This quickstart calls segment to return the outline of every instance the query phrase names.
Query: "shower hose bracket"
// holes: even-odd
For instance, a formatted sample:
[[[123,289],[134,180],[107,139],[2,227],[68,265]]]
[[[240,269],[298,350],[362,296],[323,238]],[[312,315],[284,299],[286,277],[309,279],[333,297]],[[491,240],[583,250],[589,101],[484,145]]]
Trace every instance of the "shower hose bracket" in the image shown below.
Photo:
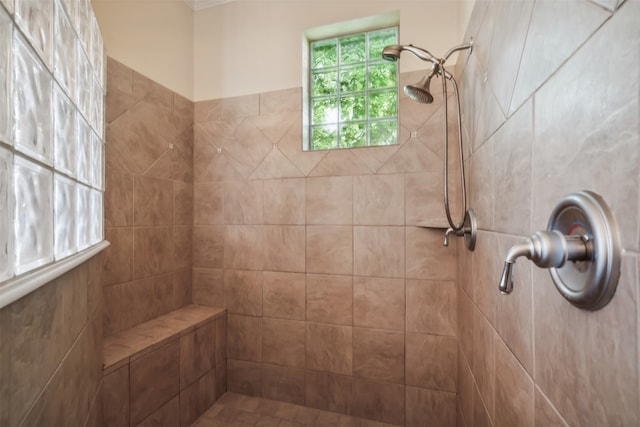
[[[552,212],[546,230],[537,231],[529,238],[513,246],[508,253],[499,287],[502,294],[510,294],[513,288],[513,279],[515,262],[518,257],[525,257],[541,268],[548,268],[554,284],[563,297],[576,307],[588,310],[597,310],[608,304],[615,292],[620,277],[621,247],[618,229],[614,215],[604,200],[598,194],[588,191],[581,191],[567,195],[561,200]]]
[[[447,247],[449,243],[449,237],[452,233],[460,237],[464,237],[464,243],[468,250],[472,251],[474,250],[477,236],[477,221],[474,209],[470,208],[466,211],[463,224],[461,228],[457,230],[450,227],[446,230],[444,239],[443,246]]]

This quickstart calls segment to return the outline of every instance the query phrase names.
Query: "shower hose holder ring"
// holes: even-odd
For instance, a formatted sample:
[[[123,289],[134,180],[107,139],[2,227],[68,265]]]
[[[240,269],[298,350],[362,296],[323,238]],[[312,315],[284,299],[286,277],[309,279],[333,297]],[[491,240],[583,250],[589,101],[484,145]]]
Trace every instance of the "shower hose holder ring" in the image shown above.
[[[552,280],[562,296],[575,306],[587,310],[597,310],[608,304],[615,292],[620,277],[621,247],[618,229],[614,215],[603,199],[595,193],[588,191],[580,191],[568,195],[561,200],[552,212],[546,230],[537,231],[529,238],[513,246],[508,253],[499,287],[500,292],[507,295],[513,291],[514,265],[518,257],[526,257],[540,267],[549,269]]]
[[[464,237],[464,243],[468,250],[472,251],[474,250],[477,237],[477,221],[474,209],[470,208],[466,212],[462,226],[457,230],[451,227],[446,230],[444,239],[443,246],[448,247],[449,243],[449,236],[453,234]]]

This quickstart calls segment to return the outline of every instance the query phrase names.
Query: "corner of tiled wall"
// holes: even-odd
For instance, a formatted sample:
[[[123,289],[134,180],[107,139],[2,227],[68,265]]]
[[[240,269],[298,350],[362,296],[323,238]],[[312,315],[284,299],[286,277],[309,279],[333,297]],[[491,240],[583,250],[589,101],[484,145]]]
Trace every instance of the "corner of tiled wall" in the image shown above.
[[[638,187],[638,99],[640,80],[636,72],[629,79],[613,80],[609,76],[617,70],[637,70],[640,63],[638,53],[640,33],[635,23],[640,15],[638,1],[476,2],[466,37],[474,36],[474,52],[457,65],[461,71],[465,134],[470,137],[472,150],[469,156],[472,206],[476,211],[481,228],[475,252],[459,252],[458,317],[459,354],[458,363],[458,425],[637,425],[640,415],[638,411],[638,282]],[[580,310],[561,298],[547,272],[522,259],[517,262],[514,293],[500,296],[497,285],[506,253],[512,245],[536,230],[544,228],[552,208],[565,195],[585,188],[601,194],[613,210],[620,227],[623,248],[622,272],[616,295],[607,307],[594,312]],[[594,57],[608,65],[592,67]]]
[[[112,246],[105,251],[103,281],[105,296],[105,334],[109,335],[156,317],[191,302],[191,280],[193,225],[193,128],[194,106],[191,101],[165,88],[113,59],[107,58],[106,120],[107,124],[106,153],[105,232]]]

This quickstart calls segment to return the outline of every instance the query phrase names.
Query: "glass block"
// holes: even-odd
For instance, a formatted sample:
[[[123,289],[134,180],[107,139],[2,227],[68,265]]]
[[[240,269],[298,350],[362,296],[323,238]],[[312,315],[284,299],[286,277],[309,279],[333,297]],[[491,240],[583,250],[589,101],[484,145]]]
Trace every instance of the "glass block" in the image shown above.
[[[49,69],[52,69],[52,52],[53,20],[54,16],[53,1],[47,0],[16,0],[16,6],[15,14],[16,22],[31,43],[38,55]]]
[[[66,96],[58,86],[54,84],[54,164],[56,169],[74,177],[76,176],[76,110],[70,99]]]
[[[340,38],[340,64],[346,64],[364,62],[366,58],[366,50],[365,45],[366,41],[366,37],[364,33],[360,34],[352,35]]]
[[[378,88],[396,87],[397,77],[397,63],[386,62],[369,66],[369,76],[368,80],[369,84],[369,88],[373,88],[380,89]]]
[[[91,53],[92,57],[92,65],[96,76],[101,87],[104,87],[103,83],[104,49],[103,42],[98,22],[94,14],[91,14],[91,18],[92,26],[91,24],[92,40],[92,49]]]
[[[91,216],[91,193],[89,188],[83,185],[77,184],[77,201],[76,199],[77,206],[76,214],[77,246],[77,250],[80,251],[85,249],[90,246],[91,232],[90,226]]]
[[[90,3],[90,0],[76,0],[78,9],[78,36],[80,40],[80,44],[86,53],[91,52],[91,19],[92,11]]]
[[[322,126],[312,126],[312,149],[317,150],[323,150],[327,149],[338,148],[337,131],[337,125],[326,125]]]
[[[15,135],[14,140],[16,148],[24,153],[45,163],[51,165],[53,160],[52,113],[52,79],[49,73],[16,31],[14,39],[14,74],[21,77],[14,80]]]
[[[324,98],[322,99],[317,99],[313,100],[312,107],[312,124],[333,123],[338,123],[338,108],[337,99],[333,98]]]
[[[369,93],[369,118],[378,118],[393,117],[397,115],[397,92],[394,87],[393,90]]]
[[[311,68],[314,69],[337,66],[337,39],[329,39],[327,40],[323,40],[311,43]]]
[[[73,99],[75,95],[76,69],[76,45],[77,41],[75,33],[69,20],[60,3],[55,2],[55,34],[56,34],[54,46],[54,74],[56,79],[68,95]]]
[[[7,9],[9,12],[9,13],[13,14],[15,7],[15,0],[0,0],[0,3],[4,4]]]
[[[369,145],[375,146],[380,145],[392,145],[397,143],[397,139],[398,127],[397,120],[388,120],[384,121],[374,122],[370,124],[369,137]]]
[[[366,123],[346,123],[341,126],[340,137],[340,148],[346,148],[359,147],[366,146]]]
[[[337,69],[329,69],[331,70],[313,71],[311,78],[311,90],[312,96],[316,96],[329,95],[337,93]]]
[[[343,121],[362,120],[366,119],[366,97],[363,95],[358,95],[356,96],[345,96],[340,99],[340,120]]]
[[[102,138],[103,118],[104,98],[102,89],[96,77],[92,79],[93,84],[92,87],[91,112],[91,124],[95,132]]]
[[[11,93],[12,81],[11,74],[13,36],[12,38],[13,26],[10,18],[0,6],[0,142],[11,144],[13,140],[13,116],[12,112],[13,110]]]
[[[12,194],[13,156],[8,150],[0,147],[0,282],[13,277],[13,198]]]
[[[53,206],[52,202],[53,186],[53,177],[50,171],[21,157],[15,157],[14,163],[15,227],[15,274],[21,274],[45,264],[53,260]]]
[[[55,232],[54,237],[55,259],[58,260],[66,257],[76,252],[76,225],[75,221],[76,217],[76,183],[73,181],[60,175],[56,174],[54,178],[54,228]]]
[[[77,46],[78,58],[77,56],[78,63],[77,86],[77,104],[78,108],[87,119],[90,119],[91,109],[91,97],[93,81],[91,69],[89,62],[78,42]]]
[[[78,180],[89,185],[90,181],[90,167],[91,145],[92,132],[89,126],[82,116],[78,115],[77,139],[76,162],[76,175]]]
[[[103,188],[103,161],[104,155],[103,148],[103,143],[97,135],[92,133],[91,144],[91,158],[89,170],[90,184],[93,187],[100,190]]]
[[[66,12],[68,18],[73,28],[76,29],[78,22],[78,0],[61,0],[61,3]]]
[[[397,44],[398,35],[397,37],[398,30],[397,27],[368,32],[369,44],[369,48],[368,55],[370,60],[382,59],[382,51],[385,46]]]
[[[366,68],[363,64],[362,66],[348,67],[342,68],[340,71],[340,84],[341,92],[346,92],[361,91],[366,88]]]
[[[98,243],[103,240],[103,201],[102,194],[99,190],[92,189],[90,195],[91,210],[90,219],[90,244],[92,245]]]

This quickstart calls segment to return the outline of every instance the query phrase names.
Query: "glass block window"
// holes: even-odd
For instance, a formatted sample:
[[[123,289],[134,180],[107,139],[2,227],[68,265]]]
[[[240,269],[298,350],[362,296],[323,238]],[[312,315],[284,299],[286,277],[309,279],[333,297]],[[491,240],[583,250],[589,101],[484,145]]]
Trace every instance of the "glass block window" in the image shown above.
[[[58,263],[102,242],[103,237],[104,79],[103,41],[89,0],[66,1],[54,0],[15,0],[14,10],[8,11],[0,1],[0,303],[6,304],[5,289],[12,288],[11,295],[19,294],[11,287],[44,271],[61,271]]]
[[[398,43],[398,27],[393,27],[378,30],[313,41],[310,44],[309,120],[309,150],[320,150],[397,144],[398,130],[398,63],[384,61],[380,55],[384,46]]]

